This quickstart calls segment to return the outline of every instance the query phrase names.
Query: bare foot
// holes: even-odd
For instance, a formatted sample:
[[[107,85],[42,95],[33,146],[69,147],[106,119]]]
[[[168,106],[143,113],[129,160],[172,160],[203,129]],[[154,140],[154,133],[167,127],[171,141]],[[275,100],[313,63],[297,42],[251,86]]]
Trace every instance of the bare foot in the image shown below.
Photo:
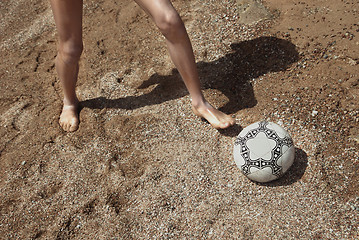
[[[203,102],[202,104],[195,105],[197,106],[192,105],[192,109],[195,115],[196,115],[207,120],[214,128],[219,129],[224,129],[229,127],[235,124],[235,120],[230,116],[216,109],[207,102]]]
[[[78,102],[77,104],[67,105],[64,104],[61,115],[60,116],[59,123],[63,130],[67,132],[72,132],[77,130],[79,125],[78,105]]]

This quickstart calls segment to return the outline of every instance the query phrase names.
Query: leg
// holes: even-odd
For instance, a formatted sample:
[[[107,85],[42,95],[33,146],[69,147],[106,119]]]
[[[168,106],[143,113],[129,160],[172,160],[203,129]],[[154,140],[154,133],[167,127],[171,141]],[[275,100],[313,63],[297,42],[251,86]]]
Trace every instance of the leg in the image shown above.
[[[234,119],[214,108],[205,100],[202,93],[196,65],[191,43],[182,20],[174,8],[169,0],[135,0],[151,17],[165,37],[171,58],[178,70],[190,94],[192,101],[192,110],[197,116],[205,118],[214,128],[226,128],[234,124]]]
[[[82,0],[51,0],[51,4],[59,37],[58,55],[57,55],[55,63],[57,72],[63,89],[64,96],[63,103],[63,107],[59,122],[62,128],[66,131],[73,131],[77,130],[79,124],[78,107],[79,102],[75,91],[79,67],[78,63],[81,55],[83,46],[82,41]]]

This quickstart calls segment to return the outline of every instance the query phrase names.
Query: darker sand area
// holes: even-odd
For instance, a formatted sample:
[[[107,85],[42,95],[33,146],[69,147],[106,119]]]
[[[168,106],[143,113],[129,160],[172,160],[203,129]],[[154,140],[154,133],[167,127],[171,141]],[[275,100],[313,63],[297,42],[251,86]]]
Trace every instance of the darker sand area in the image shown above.
[[[80,129],[73,133],[63,133],[58,124],[62,96],[54,65],[56,53],[56,31],[48,1],[0,1],[0,181],[0,239],[357,239],[359,220],[359,102],[359,2],[354,0],[340,1],[336,0],[300,1],[279,0],[265,1],[239,0],[174,0],[174,5],[184,20],[193,45],[204,93],[208,100],[223,111],[236,117],[238,125],[226,130],[215,130],[192,114],[188,94],[168,55],[163,38],[150,20],[132,0],[84,1],[84,53],[82,57],[77,91],[81,102]],[[281,179],[267,184],[257,184],[244,177],[234,163],[232,152],[234,139],[243,127],[263,119],[278,123],[288,130],[295,142],[296,152],[294,165]]]

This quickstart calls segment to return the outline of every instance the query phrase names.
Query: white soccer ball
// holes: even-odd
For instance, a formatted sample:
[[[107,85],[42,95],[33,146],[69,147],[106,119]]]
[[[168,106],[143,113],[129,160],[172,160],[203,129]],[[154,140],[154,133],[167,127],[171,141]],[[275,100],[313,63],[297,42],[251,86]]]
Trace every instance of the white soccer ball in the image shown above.
[[[294,160],[295,150],[292,139],[286,130],[274,123],[265,121],[257,122],[248,126],[242,130],[236,139],[234,145],[234,160],[245,176],[254,181],[259,182],[267,182],[275,180],[285,173],[290,167]]]

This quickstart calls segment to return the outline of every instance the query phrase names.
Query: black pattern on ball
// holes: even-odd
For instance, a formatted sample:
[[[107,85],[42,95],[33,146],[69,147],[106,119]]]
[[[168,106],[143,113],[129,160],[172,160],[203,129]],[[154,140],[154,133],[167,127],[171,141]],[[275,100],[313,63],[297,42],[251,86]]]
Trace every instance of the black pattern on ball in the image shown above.
[[[289,149],[293,144],[293,140],[289,137],[280,138],[277,133],[273,130],[267,127],[268,123],[267,121],[259,122],[259,127],[251,130],[243,137],[238,136],[234,144],[238,146],[240,144],[240,153],[244,160],[245,164],[241,166],[242,170],[245,175],[250,175],[250,168],[254,167],[255,168],[262,169],[267,167],[271,168],[272,174],[279,177],[282,173],[282,167],[277,164],[278,159],[282,156],[282,147],[286,145]],[[261,158],[255,159],[250,159],[250,150],[247,144],[248,140],[255,138],[261,132],[265,134],[268,138],[274,140],[277,145],[272,149],[271,154],[271,159],[267,160]]]

